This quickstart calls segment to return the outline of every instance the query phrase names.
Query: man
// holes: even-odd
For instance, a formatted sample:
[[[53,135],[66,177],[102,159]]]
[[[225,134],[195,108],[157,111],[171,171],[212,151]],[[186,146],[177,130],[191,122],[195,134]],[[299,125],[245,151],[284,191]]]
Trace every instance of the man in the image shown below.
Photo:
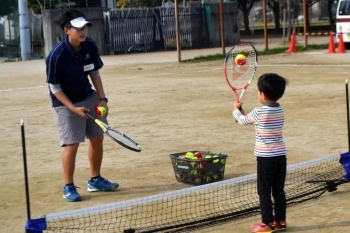
[[[85,20],[85,15],[81,12],[75,9],[70,9],[63,14],[59,20],[60,25],[67,37],[62,41],[51,51],[46,60],[46,67],[47,81],[49,88],[56,122],[60,139],[60,144],[64,148],[62,156],[62,163],[64,180],[65,184],[63,188],[63,197],[70,202],[80,201],[81,197],[77,191],[74,182],[74,178],[75,162],[78,149],[80,143],[85,141],[85,137],[89,139],[88,154],[90,167],[91,179],[87,181],[88,191],[109,191],[118,188],[119,184],[111,182],[101,176],[101,167],[103,155],[103,132],[98,125],[97,125],[85,115],[85,111],[93,110],[98,105],[106,108],[107,112],[105,117],[98,116],[95,111],[90,111],[90,113],[104,122],[107,122],[108,108],[108,100],[105,94],[99,71],[103,67],[103,63],[99,55],[97,46],[94,40],[87,36],[87,27],[92,27],[91,23]],[[88,77],[89,75],[94,88],[93,90]]]

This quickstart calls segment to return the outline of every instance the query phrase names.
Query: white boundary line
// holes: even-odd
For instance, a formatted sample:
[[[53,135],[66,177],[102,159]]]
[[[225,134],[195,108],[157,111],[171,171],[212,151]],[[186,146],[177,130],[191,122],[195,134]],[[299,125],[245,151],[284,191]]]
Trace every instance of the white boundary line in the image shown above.
[[[329,67],[350,67],[350,64],[328,64],[330,65],[324,64],[265,64],[261,65],[258,65],[258,67],[288,67],[292,66],[295,67],[299,66],[304,67]],[[19,88],[3,89],[1,90],[0,88],[0,92],[4,92],[21,90],[25,90],[36,89],[41,88],[46,86],[37,86],[35,87],[29,87]],[[172,75],[175,74],[182,74],[191,73],[189,72],[178,72],[174,73],[164,73],[155,75],[151,75],[154,76]],[[204,70],[195,71],[198,72],[206,72],[210,71],[223,70],[223,67],[219,67],[221,68],[216,68]]]
[[[41,88],[46,86],[37,86],[35,87],[25,87],[21,88],[9,89],[5,89],[1,90],[0,88],[0,92],[17,91],[15,90],[25,90],[36,89]]]

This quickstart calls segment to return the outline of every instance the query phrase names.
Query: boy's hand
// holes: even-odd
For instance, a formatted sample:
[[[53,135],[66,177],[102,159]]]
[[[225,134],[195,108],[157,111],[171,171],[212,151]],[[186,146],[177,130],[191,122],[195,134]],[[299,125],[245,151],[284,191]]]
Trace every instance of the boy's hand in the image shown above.
[[[74,112],[78,115],[84,118],[88,118],[87,117],[85,113],[85,111],[89,111],[90,110],[84,107],[76,107]]]
[[[243,103],[241,102],[236,101],[236,102],[233,103],[233,108],[236,109],[241,109]]]

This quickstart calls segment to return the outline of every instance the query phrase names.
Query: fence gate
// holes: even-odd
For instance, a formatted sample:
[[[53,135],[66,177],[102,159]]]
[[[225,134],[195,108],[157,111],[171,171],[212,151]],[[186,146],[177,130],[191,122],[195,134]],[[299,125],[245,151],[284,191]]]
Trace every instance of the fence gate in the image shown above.
[[[157,7],[158,8],[135,9],[131,8],[119,9],[114,9],[104,12],[105,36],[106,42],[109,46],[111,51],[115,53],[124,53],[133,52],[132,48],[135,48],[135,45],[144,45],[144,50],[161,50],[176,49],[176,39],[175,8]],[[180,38],[182,48],[190,48],[207,47],[209,41],[207,24],[206,19],[203,15],[203,8],[199,7],[193,7],[189,8],[179,8]]]

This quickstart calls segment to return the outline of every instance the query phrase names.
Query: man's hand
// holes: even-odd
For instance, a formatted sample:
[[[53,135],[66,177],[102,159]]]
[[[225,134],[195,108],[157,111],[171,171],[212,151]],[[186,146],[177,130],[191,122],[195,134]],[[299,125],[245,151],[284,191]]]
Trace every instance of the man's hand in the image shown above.
[[[88,109],[83,106],[81,107],[75,107],[74,112],[75,113],[81,117],[86,118],[87,118],[86,113],[85,115],[85,111],[89,111],[89,109]]]

